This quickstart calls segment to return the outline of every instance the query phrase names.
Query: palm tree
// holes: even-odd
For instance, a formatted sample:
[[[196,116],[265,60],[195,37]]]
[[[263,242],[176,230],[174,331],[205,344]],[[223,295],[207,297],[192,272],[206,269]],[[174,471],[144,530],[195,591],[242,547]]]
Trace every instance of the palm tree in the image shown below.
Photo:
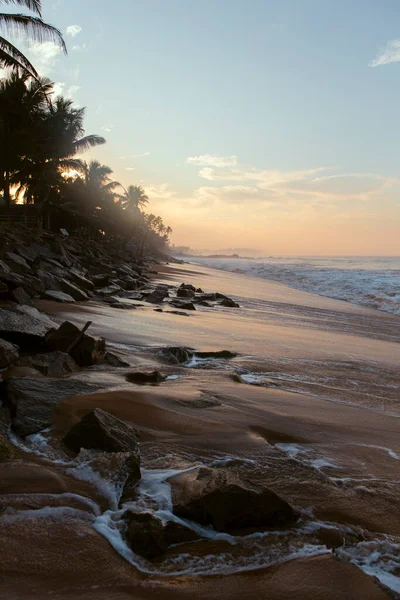
[[[125,190],[125,194],[121,196],[119,200],[121,205],[124,209],[135,213],[141,210],[148,203],[149,199],[144,189],[140,186],[131,185]]]
[[[0,80],[0,186],[3,191],[3,198],[6,205],[10,204],[10,185],[18,186],[17,193],[24,196],[26,202],[44,202],[50,198],[50,194],[59,193],[64,181],[63,173],[73,170],[79,172],[83,168],[81,162],[74,158],[76,154],[105,142],[104,138],[94,135],[84,136],[83,122],[85,109],[74,107],[71,101],[60,97],[53,101],[51,95],[54,85],[47,79],[32,79],[26,72],[21,75],[14,73],[7,79]]]
[[[0,27],[12,33],[24,33],[31,39],[40,43],[44,41],[52,41],[58,44],[65,53],[67,52],[65,43],[63,40],[61,32],[56,28],[44,22],[41,17],[41,0],[0,0],[4,4],[14,4],[25,7],[33,12],[37,16],[30,16],[22,14],[16,14],[0,13]],[[37,78],[38,74],[31,63],[20,50],[5,38],[0,35],[0,66],[4,68],[10,67],[15,70],[23,72],[27,72],[33,77]]]
[[[75,180],[73,184],[78,203],[83,204],[87,214],[94,214],[100,211],[111,213],[117,205],[117,193],[114,191],[120,186],[119,182],[113,180],[110,176],[113,172],[111,168],[106,165],[102,165],[98,160],[93,160],[89,163],[81,162],[82,168],[81,172]]]

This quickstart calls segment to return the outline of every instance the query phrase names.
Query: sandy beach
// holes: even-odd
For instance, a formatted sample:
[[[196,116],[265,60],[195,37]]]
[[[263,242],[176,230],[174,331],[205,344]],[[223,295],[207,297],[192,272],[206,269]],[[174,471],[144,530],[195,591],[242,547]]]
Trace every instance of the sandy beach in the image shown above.
[[[240,304],[240,308],[200,307],[186,316],[154,311],[154,306],[144,303],[132,310],[117,310],[100,303],[60,305],[41,299],[36,307],[60,321],[66,319],[80,326],[91,319],[91,333],[105,338],[110,348],[130,364],[130,368],[113,369],[95,366],[73,377],[101,385],[107,390],[66,399],[55,408],[51,430],[23,441],[14,439],[24,460],[17,464],[1,463],[0,504],[7,509],[0,516],[1,547],[8,549],[1,566],[0,598],[144,599],[149,598],[252,598],[285,600],[374,599],[393,597],[400,592],[400,412],[400,319],[396,316],[296,290],[279,283],[188,264],[156,267],[156,279],[173,286],[189,283],[206,291],[227,294]],[[208,528],[205,539],[173,546],[163,556],[149,561],[136,557],[123,543],[117,527],[119,516],[115,486],[91,467],[89,454],[77,463],[60,449],[59,441],[75,423],[94,408],[100,408],[140,430],[143,470],[139,506],[169,512],[167,477],[181,475],[184,486],[190,485],[191,473],[204,466],[223,469],[272,490],[300,513],[298,524],[279,531],[249,531],[246,536],[219,534]],[[230,350],[238,355],[230,359],[193,359],[183,364],[172,364],[161,351],[165,346],[184,346],[197,351]],[[156,370],[169,377],[158,386],[140,386],[126,382],[127,372]]]

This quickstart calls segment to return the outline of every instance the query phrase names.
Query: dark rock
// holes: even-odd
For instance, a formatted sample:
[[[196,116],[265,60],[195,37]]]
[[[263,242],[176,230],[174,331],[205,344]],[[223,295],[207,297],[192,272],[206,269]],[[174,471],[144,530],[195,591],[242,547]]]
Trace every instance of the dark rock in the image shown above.
[[[19,364],[23,366],[28,366],[37,370],[47,377],[54,378],[60,378],[65,377],[80,370],[74,359],[69,354],[57,351],[54,352],[34,355],[21,359]]]
[[[241,480],[233,473],[225,471],[204,467],[183,476],[172,477],[169,481],[172,487],[172,497],[175,514],[180,517],[190,519],[204,525],[211,525],[219,531],[234,532],[238,530],[253,528],[259,529],[269,527],[276,528],[290,526],[298,520],[299,515],[287,502],[270,490],[247,480]]]
[[[18,255],[12,252],[7,252],[5,257],[8,265],[13,272],[21,274],[28,273],[31,268],[28,264],[25,259]]]
[[[16,253],[17,253],[24,259],[29,263],[33,263],[36,260],[37,256],[37,252],[35,248],[31,246],[29,247],[24,246],[20,246],[16,249]]]
[[[18,360],[19,356],[19,347],[3,339],[0,339],[0,369],[3,369],[14,363]]]
[[[64,293],[68,294],[73,297],[77,301],[87,301],[88,297],[86,293],[75,285],[64,278],[60,278],[60,285],[61,289]]]
[[[163,353],[174,363],[183,363],[189,361],[193,357],[194,353],[190,349],[183,347],[168,347],[163,349]]]
[[[23,280],[21,286],[31,297],[34,291],[35,294],[42,295],[46,289],[42,282],[38,277],[30,275],[24,275]]]
[[[206,301],[203,300],[199,302],[199,304],[205,307],[211,307],[211,305]]]
[[[200,296],[198,298],[199,301],[210,301],[214,302],[218,299],[217,298],[216,294],[212,293],[207,293],[209,294],[203,294]]]
[[[47,317],[32,307],[24,306],[18,306],[11,310],[0,309],[0,337],[19,346],[22,350],[27,352],[31,350],[37,351],[44,340],[46,333],[53,327],[57,327],[57,325]]]
[[[153,308],[154,312],[158,312],[162,313],[163,311],[163,309],[159,308],[158,309],[154,309]]]
[[[96,290],[96,293],[103,296],[109,296],[117,293],[121,291],[121,287],[118,285],[110,285],[110,286],[102,288]]]
[[[177,308],[179,309],[186,310],[193,310],[195,311],[196,309],[193,303],[191,302],[172,302],[171,304]]]
[[[229,299],[226,295],[219,293],[215,293],[216,300],[217,299],[226,299],[230,300]]]
[[[110,306],[113,308],[125,310],[129,309],[136,309],[136,307],[134,305],[124,302],[115,301],[110,303]]]
[[[223,350],[221,351],[197,352],[196,351],[196,355],[200,358],[209,358],[224,359],[228,359],[235,358],[238,354],[227,350]]]
[[[189,315],[186,313],[178,311],[167,311],[168,314],[172,314],[182,316],[188,317]]]
[[[165,526],[161,520],[150,512],[145,512],[139,513],[129,510],[124,513],[123,517],[127,524],[126,534],[127,540],[133,552],[149,559],[160,555],[166,552],[168,546],[181,543],[193,541],[201,537],[188,527],[174,521],[169,521]]]
[[[58,404],[71,396],[94,393],[100,387],[71,379],[62,380],[18,378],[10,377],[5,384],[5,393],[12,417],[12,428],[19,436],[24,437],[36,433],[51,425],[53,409]]]
[[[99,274],[97,275],[93,275],[92,278],[93,284],[94,284],[96,288],[103,288],[109,285],[110,276],[106,274]]]
[[[78,272],[75,268],[71,268],[69,271],[69,276],[72,280],[75,285],[79,288],[86,291],[92,291],[96,288],[93,282]]]
[[[0,273],[11,273],[11,269],[4,261],[0,260]]]
[[[180,298],[192,298],[195,294],[195,292],[193,290],[185,288],[179,288],[177,291],[177,297]]]
[[[60,279],[50,273],[43,271],[39,269],[36,272],[38,278],[41,283],[42,287],[44,291],[41,293],[45,294],[45,290],[61,291],[59,280]]]
[[[105,360],[112,366],[118,368],[126,368],[131,366],[130,364],[124,361],[114,354],[109,352],[106,352],[105,356]]]
[[[13,301],[14,300],[17,304],[26,305],[30,305],[32,304],[32,300],[31,298],[25,291],[22,287],[18,287],[11,291],[10,295]]]
[[[181,290],[185,290],[192,291],[194,296],[194,292],[196,291],[196,289],[193,285],[189,284],[186,284],[182,283],[179,288],[178,291]]]
[[[154,372],[146,373],[139,372],[127,374],[126,379],[128,381],[131,383],[134,383],[138,385],[155,385],[165,381],[166,377],[159,372],[155,370]]]
[[[120,277],[127,276],[131,277],[135,279],[139,276],[140,276],[140,272],[138,270],[130,268],[129,266],[123,264],[118,267],[117,272]]]
[[[8,287],[4,282],[0,281],[0,294],[4,294],[8,292]]]
[[[240,306],[240,305],[231,299],[227,298],[226,298],[219,303],[220,306],[226,307],[239,308]]]
[[[113,484],[115,488],[122,490],[121,498],[119,504],[121,505],[126,502],[134,500],[137,495],[136,489],[138,481],[140,481],[140,464],[138,464],[138,457],[136,451],[131,452],[100,452],[91,458],[90,465],[92,469],[100,474],[103,480],[107,480]]]
[[[202,294],[204,293],[202,289],[200,288],[199,288],[195,290],[196,292],[197,293]]]
[[[153,304],[162,303],[165,298],[169,296],[169,294],[167,286],[161,285],[162,286],[157,286],[157,287],[153,292],[143,296],[147,303],[148,302]]]
[[[140,436],[138,431],[112,415],[98,408],[96,408],[87,414],[75,425],[70,430],[63,439],[63,443],[74,452],[78,453],[81,448],[101,450],[107,452],[127,452],[135,454],[136,460],[138,480],[140,479],[140,451],[139,442]]]
[[[45,299],[52,300],[61,303],[75,303],[75,299],[71,296],[68,294],[61,291],[51,290],[46,290],[43,296],[44,296]]]
[[[158,556],[162,554],[167,550],[168,546],[165,536],[163,524],[161,520],[149,512],[137,513],[128,510],[124,515],[127,524],[127,528],[126,532],[127,540],[133,552],[146,558],[150,558]]]
[[[46,336],[45,343],[49,351],[55,351],[68,352],[74,359],[79,366],[83,367],[95,364],[98,359],[104,356],[105,350],[105,339],[93,337],[85,334],[81,337],[81,332],[76,326],[66,320],[58,329],[50,331]],[[71,350],[70,348],[79,337],[81,338],[78,344]]]

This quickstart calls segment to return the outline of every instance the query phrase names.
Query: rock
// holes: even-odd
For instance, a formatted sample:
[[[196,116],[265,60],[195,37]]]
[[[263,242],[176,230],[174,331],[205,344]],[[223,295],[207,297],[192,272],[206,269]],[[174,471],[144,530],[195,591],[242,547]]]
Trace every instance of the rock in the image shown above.
[[[104,296],[112,295],[117,293],[121,291],[121,287],[118,285],[110,285],[110,286],[102,288],[96,290],[97,294]]]
[[[186,313],[178,311],[166,311],[168,314],[172,314],[182,316],[188,317],[189,315]]]
[[[119,276],[124,276],[126,275],[131,277],[135,279],[141,274],[139,270],[137,269],[133,269],[126,265],[123,264],[118,267],[117,272]]]
[[[157,312],[162,313],[163,311],[163,309],[159,308],[155,309],[152,310],[155,312]]]
[[[270,490],[247,480],[241,480],[234,473],[205,467],[201,467],[196,471],[169,479],[172,489],[172,497],[175,515],[192,520],[204,525],[211,525],[219,531],[232,532],[243,529],[272,527],[276,528],[290,526],[298,520],[299,515],[287,502]]]
[[[16,450],[8,441],[4,436],[0,434],[0,462],[10,461],[14,459],[19,458],[18,452]]]
[[[202,289],[200,288],[199,288],[195,290],[196,292],[197,293],[202,294],[204,293]]]
[[[10,342],[18,345],[22,350],[27,352],[31,350],[37,351],[43,342],[46,334],[52,327],[57,327],[57,325],[47,317],[32,307],[24,306],[18,306],[11,310],[0,309],[0,337]]]
[[[193,292],[193,296],[196,290],[195,286],[194,286],[190,284],[186,284],[182,283],[178,289],[178,291],[181,290],[185,290]]]
[[[11,269],[10,268],[4,261],[0,260],[0,273],[11,273]]]
[[[200,358],[207,358],[224,359],[228,359],[235,358],[238,354],[227,350],[223,350],[221,351],[200,352],[196,352],[196,356]]]
[[[139,480],[140,482],[140,463],[138,467],[138,457],[136,452],[117,452],[119,453],[100,452],[94,456],[91,450],[90,465],[92,469],[100,474],[103,480],[108,480],[115,489],[122,491],[119,505],[136,498],[136,487]]]
[[[30,297],[22,287],[18,287],[11,291],[10,295],[13,300],[18,304],[25,305],[31,305],[32,303],[31,297]]]
[[[131,383],[134,383],[138,385],[156,385],[166,380],[166,377],[157,371],[153,372],[147,373],[140,372],[132,373],[127,374],[126,379],[128,381]]]
[[[49,331],[45,339],[45,343],[49,351],[55,351],[68,352],[74,359],[78,365],[82,367],[93,365],[100,358],[104,356],[105,350],[105,340],[102,338],[97,338],[84,334],[77,345],[71,351],[71,347],[81,335],[80,329],[66,320],[58,329]]]
[[[168,347],[163,349],[163,353],[174,363],[183,363],[189,361],[193,357],[194,353],[189,349],[182,347]]]
[[[69,276],[72,280],[75,285],[79,288],[86,291],[92,291],[95,289],[95,285],[92,281],[85,277],[81,274],[75,268],[71,268],[70,270],[69,268]]]
[[[140,479],[140,453],[139,442],[140,436],[138,431],[112,415],[98,408],[96,408],[87,414],[75,425],[70,430],[63,439],[63,443],[74,452],[78,453],[81,448],[101,450],[107,452],[127,452],[136,454],[138,479]]]
[[[8,287],[4,282],[0,281],[0,294],[4,294],[8,292]]]
[[[126,536],[131,549],[137,554],[149,559],[160,555],[164,553],[170,545],[193,541],[201,537],[188,527],[174,521],[169,521],[166,525],[157,517],[149,512],[138,513],[131,510],[124,513],[123,517],[127,524]]]
[[[110,305],[113,308],[124,310],[130,309],[134,309],[135,311],[136,307],[135,306],[124,302],[114,301],[116,302],[111,302]]]
[[[211,306],[207,301],[203,301],[203,300],[199,302],[199,304],[205,307],[211,307]]]
[[[4,369],[17,361],[19,357],[19,347],[3,339],[0,339],[0,369]]]
[[[5,256],[6,261],[12,272],[18,273],[20,274],[29,273],[31,268],[28,264],[25,259],[18,255],[12,252],[7,252]]]
[[[167,286],[161,285],[160,285],[151,293],[144,295],[144,299],[148,302],[153,304],[162,303],[165,298],[169,296],[169,294]]]
[[[233,299],[226,298],[219,303],[220,306],[226,307],[239,308],[240,306],[240,305],[232,300]]]
[[[165,536],[164,527],[162,521],[149,512],[138,513],[131,511],[127,511],[124,515],[127,525],[126,536],[129,544],[134,553],[146,558],[152,558],[161,555],[167,550],[168,546]]]
[[[214,293],[202,294],[202,295],[198,297],[198,300],[201,301],[210,301],[215,302],[217,299],[217,295]]]
[[[36,260],[37,256],[37,251],[34,247],[30,246],[29,247],[25,246],[19,246],[16,250],[17,253],[24,259],[29,263],[32,263]]]
[[[74,360],[69,354],[62,352],[56,351],[49,353],[39,354],[32,356],[26,357],[20,361],[20,365],[33,367],[47,377],[54,378],[61,378],[70,375],[71,373],[79,371],[79,367]]]
[[[179,288],[177,291],[177,297],[180,298],[192,298],[195,294],[194,290],[189,289],[185,288]]]
[[[60,285],[61,289],[64,293],[68,294],[73,297],[77,301],[87,301],[88,297],[86,293],[80,289],[75,285],[64,278],[60,278]]]
[[[51,425],[53,409],[57,404],[72,396],[97,392],[100,387],[72,379],[60,380],[19,378],[9,377],[5,383],[5,393],[12,417],[12,428],[19,436],[24,437],[36,433]]]
[[[44,294],[46,290],[61,291],[59,280],[59,278],[48,272],[43,271],[39,269],[36,272],[38,278],[41,283],[42,287],[44,291],[42,293]]]
[[[96,288],[102,288],[108,286],[109,280],[110,280],[110,276],[106,274],[99,274],[97,275],[93,275],[92,278],[93,283]]]
[[[124,361],[114,354],[109,352],[106,352],[105,357],[105,359],[111,366],[119,368],[126,368],[131,366],[130,364]]]
[[[188,310],[197,310],[192,302],[172,302],[171,304],[177,308],[179,309]]]
[[[46,290],[43,296],[44,296],[45,299],[51,300],[62,303],[75,303],[75,299],[73,297],[66,293],[60,291],[52,290]]]
[[[31,296],[33,295],[32,292],[39,295],[42,295],[46,289],[42,282],[38,277],[30,275],[24,275],[23,280],[21,285],[27,294]]]

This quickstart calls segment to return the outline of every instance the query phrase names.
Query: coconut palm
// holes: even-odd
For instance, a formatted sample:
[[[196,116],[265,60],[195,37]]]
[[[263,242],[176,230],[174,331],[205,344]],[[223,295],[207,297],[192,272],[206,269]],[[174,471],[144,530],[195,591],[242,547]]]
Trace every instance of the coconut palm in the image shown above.
[[[149,199],[144,189],[140,186],[130,185],[125,191],[124,195],[120,196],[119,201],[122,208],[131,212],[136,212],[141,210],[148,203]]]
[[[62,50],[66,53],[66,46],[61,33],[58,29],[44,22],[41,17],[41,0],[0,0],[0,3],[7,4],[13,4],[21,6],[33,12],[37,16],[32,16],[21,14],[16,14],[0,13],[0,28],[9,32],[19,34],[24,33],[32,40],[41,43],[45,41],[50,41],[54,42],[60,46]],[[18,71],[25,71],[34,77],[38,77],[36,70],[26,56],[14,45],[4,37],[0,36],[0,67],[9,67]]]
[[[82,168],[72,185],[73,191],[76,198],[74,203],[88,214],[94,214],[97,212],[112,214],[117,205],[118,196],[116,190],[120,186],[119,182],[115,181],[110,177],[113,173],[112,169],[96,160],[89,162],[81,162]]]

